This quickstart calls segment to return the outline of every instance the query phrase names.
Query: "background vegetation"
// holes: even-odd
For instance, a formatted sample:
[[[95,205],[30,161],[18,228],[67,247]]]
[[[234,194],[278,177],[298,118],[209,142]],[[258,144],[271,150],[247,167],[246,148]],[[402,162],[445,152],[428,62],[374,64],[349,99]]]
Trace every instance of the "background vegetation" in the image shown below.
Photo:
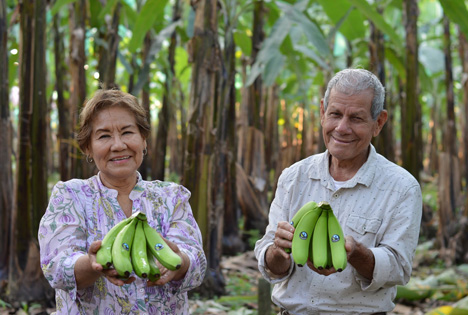
[[[203,235],[210,270],[197,295],[207,297],[226,295],[228,289],[220,265],[222,255],[235,255],[249,251],[266,228],[269,205],[274,195],[276,181],[282,169],[300,159],[324,150],[319,121],[319,105],[329,79],[336,71],[348,67],[362,67],[375,72],[387,89],[386,105],[391,117],[375,143],[378,152],[407,169],[420,181],[425,193],[421,240],[430,241],[440,263],[447,267],[467,263],[468,213],[468,2],[464,0],[240,0],[1,0],[0,13],[0,168],[0,300],[13,304],[53,300],[53,293],[43,277],[38,258],[37,232],[39,221],[47,206],[51,186],[59,180],[90,177],[96,171],[78,150],[74,136],[79,111],[85,100],[99,88],[119,88],[138,97],[148,111],[153,130],[149,143],[149,153],[140,170],[143,178],[178,181],[192,192],[191,204]]]

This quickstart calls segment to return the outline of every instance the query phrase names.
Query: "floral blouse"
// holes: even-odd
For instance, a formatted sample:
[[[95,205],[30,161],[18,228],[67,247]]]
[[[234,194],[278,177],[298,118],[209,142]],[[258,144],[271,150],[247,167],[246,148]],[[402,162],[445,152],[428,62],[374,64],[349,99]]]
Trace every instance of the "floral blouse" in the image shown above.
[[[177,244],[181,251],[185,252],[190,259],[190,266],[183,280],[169,282],[163,286],[147,286],[146,281],[133,274],[136,279],[133,283],[120,286],[114,285],[104,277],[100,277],[92,286],[82,290],[77,289],[74,272],[75,263],[80,256],[86,255],[91,243],[104,237],[111,228],[126,217],[117,200],[117,191],[106,187],[100,182],[99,174],[86,180],[73,179],[66,182],[58,182],[53,189],[48,207],[41,221],[38,234],[41,264],[44,275],[56,292],[56,314],[189,314],[187,291],[199,286],[203,280],[206,268],[206,258],[203,251],[201,234],[189,204],[190,192],[182,186],[174,183],[158,181],[144,181],[139,173],[137,183],[129,197],[133,202],[132,213],[139,211],[146,214],[148,223],[163,236]]]

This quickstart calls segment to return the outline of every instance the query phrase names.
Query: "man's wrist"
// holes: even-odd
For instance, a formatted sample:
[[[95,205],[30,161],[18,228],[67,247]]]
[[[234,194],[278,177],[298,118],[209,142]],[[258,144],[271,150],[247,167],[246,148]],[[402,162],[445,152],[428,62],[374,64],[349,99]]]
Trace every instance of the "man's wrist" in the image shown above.
[[[279,249],[275,248],[275,244],[271,244],[267,249],[265,253],[265,269],[269,275],[273,278],[281,278],[285,276],[289,273],[290,261],[283,259],[282,261],[282,255],[275,255],[274,251]],[[272,268],[269,266],[275,266]],[[287,264],[284,263],[287,261]],[[279,259],[276,257],[280,257]]]

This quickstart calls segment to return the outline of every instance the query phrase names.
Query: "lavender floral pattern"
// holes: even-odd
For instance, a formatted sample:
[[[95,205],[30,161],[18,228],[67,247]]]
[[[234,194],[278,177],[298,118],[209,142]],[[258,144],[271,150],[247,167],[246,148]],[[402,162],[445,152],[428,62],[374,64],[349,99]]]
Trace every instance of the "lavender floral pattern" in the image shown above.
[[[51,194],[49,205],[41,221],[38,234],[41,252],[41,266],[46,278],[56,291],[57,314],[188,314],[188,301],[187,292],[201,284],[206,270],[206,258],[203,252],[201,235],[189,204],[190,192],[184,187],[174,183],[157,181],[143,181],[140,175],[137,183],[129,197],[133,202],[133,212],[140,211],[146,214],[149,224],[165,237],[178,244],[179,248],[187,254],[190,259],[190,266],[184,279],[172,282],[160,287],[146,287],[146,280],[138,279],[130,284],[119,287],[112,284],[104,277],[99,278],[94,285],[82,290],[77,290],[74,272],[74,267],[78,258],[86,254],[92,241],[101,240],[112,227],[126,217],[117,201],[117,191],[105,187],[101,182],[98,174],[86,180],[75,179],[65,182],[59,182],[55,185]]]

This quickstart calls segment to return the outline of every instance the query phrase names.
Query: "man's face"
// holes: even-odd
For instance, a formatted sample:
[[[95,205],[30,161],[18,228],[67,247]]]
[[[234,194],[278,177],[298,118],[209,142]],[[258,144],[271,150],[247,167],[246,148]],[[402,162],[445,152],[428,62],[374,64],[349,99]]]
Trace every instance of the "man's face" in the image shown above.
[[[368,148],[373,137],[378,135],[384,124],[387,118],[387,111],[382,111],[377,120],[373,120],[371,114],[371,107],[373,95],[373,91],[369,90],[363,91],[359,94],[349,95],[331,89],[328,105],[325,112],[322,99],[321,108],[321,123],[325,144],[331,155],[340,162],[363,163],[367,158]]]

